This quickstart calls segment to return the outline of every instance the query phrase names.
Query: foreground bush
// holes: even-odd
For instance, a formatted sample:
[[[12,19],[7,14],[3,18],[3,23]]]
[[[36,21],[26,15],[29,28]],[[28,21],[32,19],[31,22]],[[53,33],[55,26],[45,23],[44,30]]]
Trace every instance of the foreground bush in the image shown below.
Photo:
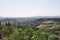
[[[44,32],[41,30],[35,30],[31,28],[33,27],[29,27],[25,29],[19,28],[20,29],[17,28],[13,29],[12,33],[8,36],[8,40],[55,40],[53,34],[51,34]]]

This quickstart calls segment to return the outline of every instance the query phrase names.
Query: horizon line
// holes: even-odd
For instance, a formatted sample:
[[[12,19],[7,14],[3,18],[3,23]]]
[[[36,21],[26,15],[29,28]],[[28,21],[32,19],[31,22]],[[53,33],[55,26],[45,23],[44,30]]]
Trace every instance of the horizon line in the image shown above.
[[[21,16],[23,17],[17,17],[19,16],[15,17],[17,16],[9,16],[11,17],[5,16],[0,16],[0,17],[5,18],[26,18],[27,16],[25,17]],[[27,17],[60,17],[60,16],[29,16]]]

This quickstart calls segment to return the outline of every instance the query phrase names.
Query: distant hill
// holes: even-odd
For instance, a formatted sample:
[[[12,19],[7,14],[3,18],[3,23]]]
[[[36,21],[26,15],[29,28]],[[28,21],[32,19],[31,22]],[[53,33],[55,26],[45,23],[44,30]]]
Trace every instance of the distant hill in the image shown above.
[[[24,22],[37,19],[46,18],[58,18],[59,20],[60,16],[35,16],[33,17],[0,17],[0,21],[9,21],[20,22]]]

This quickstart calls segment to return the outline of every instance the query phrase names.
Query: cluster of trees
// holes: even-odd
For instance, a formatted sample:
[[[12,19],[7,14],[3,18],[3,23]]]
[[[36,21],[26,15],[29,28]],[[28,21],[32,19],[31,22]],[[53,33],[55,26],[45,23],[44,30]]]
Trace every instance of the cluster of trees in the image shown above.
[[[55,26],[57,26],[53,29],[49,29],[51,25],[47,25],[50,26],[44,29],[45,30],[37,29],[38,30],[34,29],[34,27],[39,25],[40,23],[41,25],[42,20],[37,20],[35,21],[31,21],[23,23],[19,23],[15,26],[11,25],[8,21],[8,25],[6,22],[6,25],[2,27],[0,27],[0,39],[5,40],[60,40],[60,32],[59,34],[60,30],[60,26],[59,28],[60,24],[58,25],[52,25],[52,27]]]
[[[31,25],[27,25],[29,26],[27,28],[23,28],[21,24],[19,25],[15,26],[17,27],[12,26],[8,25],[10,26],[5,26],[1,29],[0,30],[0,35],[2,38],[0,39],[5,40],[59,40],[59,38],[57,36],[56,38],[54,34],[51,34],[42,30],[38,29],[40,30],[37,30],[33,29]]]

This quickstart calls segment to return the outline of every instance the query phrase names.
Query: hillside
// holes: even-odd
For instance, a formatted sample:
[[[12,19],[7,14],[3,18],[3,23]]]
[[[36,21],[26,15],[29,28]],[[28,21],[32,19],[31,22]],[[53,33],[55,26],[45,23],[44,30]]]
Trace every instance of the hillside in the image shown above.
[[[59,40],[60,40],[60,18],[50,18],[52,17],[48,18],[40,18],[32,17],[34,18],[28,17],[30,18],[6,18],[0,19],[0,39],[5,40],[22,40],[20,39],[25,40],[56,40],[54,39]]]

